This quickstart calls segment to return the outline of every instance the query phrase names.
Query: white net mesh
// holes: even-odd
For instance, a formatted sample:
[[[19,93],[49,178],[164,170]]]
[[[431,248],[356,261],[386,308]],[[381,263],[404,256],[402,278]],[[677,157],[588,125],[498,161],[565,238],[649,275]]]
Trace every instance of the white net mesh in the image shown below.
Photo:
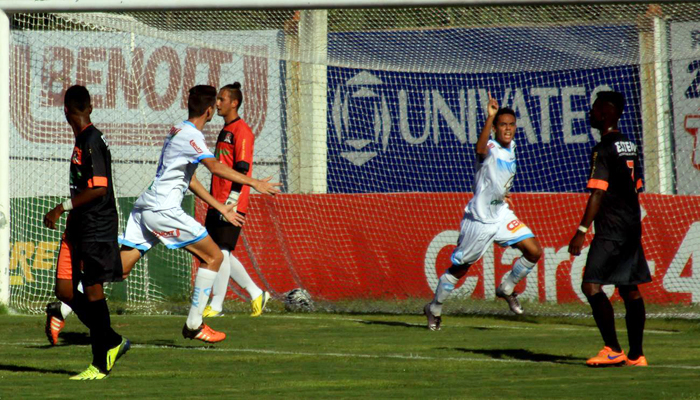
[[[700,5],[681,3],[660,7],[647,5],[478,7],[296,11],[22,14],[12,15],[11,110],[11,307],[34,313],[53,297],[53,277],[59,234],[41,227],[42,215],[68,193],[68,160],[73,139],[62,113],[63,91],[73,84],[83,84],[91,91],[94,108],[92,120],[110,141],[122,226],[135,199],[152,179],[164,135],[172,125],[186,118],[186,91],[195,84],[221,85],[241,81],[244,95],[242,115],[255,134],[254,176],[283,182],[285,194],[272,199],[253,195],[248,221],[235,253],[261,287],[279,295],[296,288],[306,289],[317,306],[343,310],[416,310],[431,294],[456,242],[462,210],[469,199],[474,175],[474,144],[483,123],[488,92],[518,115],[518,170],[514,186],[515,213],[536,233],[545,250],[536,270],[519,287],[529,313],[587,313],[579,286],[586,255],[572,260],[565,249],[584,211],[590,150],[600,137],[587,123],[587,111],[597,91],[613,89],[624,93],[627,103],[620,130],[638,144],[644,169],[644,246],[655,280],[641,289],[652,309],[664,314],[693,314],[700,295],[700,144]],[[149,313],[189,297],[193,260],[187,253],[156,247],[124,284],[111,285],[110,297],[131,309]],[[505,305],[495,302],[495,288],[520,253],[495,246],[472,269],[454,295],[453,311],[502,312]],[[211,149],[223,121],[216,117],[205,129]],[[183,207],[201,218],[204,210],[189,196]],[[241,291],[232,284],[231,297],[245,299]],[[208,183],[209,175],[200,167],[199,179]]]

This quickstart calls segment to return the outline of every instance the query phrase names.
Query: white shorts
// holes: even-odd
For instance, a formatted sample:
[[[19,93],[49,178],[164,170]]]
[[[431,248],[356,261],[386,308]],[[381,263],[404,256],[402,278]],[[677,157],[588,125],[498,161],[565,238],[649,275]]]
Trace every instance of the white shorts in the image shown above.
[[[134,208],[130,214],[124,233],[119,238],[119,243],[140,250],[143,254],[159,241],[163,243],[169,249],[181,248],[204,239],[208,234],[207,230],[193,218],[187,214],[180,208],[175,208],[166,210],[154,211],[138,208]]]
[[[472,264],[479,260],[494,242],[503,247],[510,246],[530,237],[534,237],[534,235],[528,227],[516,217],[512,210],[507,209],[503,216],[499,221],[491,223],[485,223],[474,219],[470,213],[465,213],[461,222],[459,239],[456,248],[451,257],[452,265]]]

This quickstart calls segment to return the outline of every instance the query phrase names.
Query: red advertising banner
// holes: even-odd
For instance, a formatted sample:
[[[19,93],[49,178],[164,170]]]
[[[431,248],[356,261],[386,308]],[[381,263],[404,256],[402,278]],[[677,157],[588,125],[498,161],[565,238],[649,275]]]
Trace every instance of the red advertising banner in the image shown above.
[[[450,256],[456,244],[461,216],[471,194],[441,193],[398,193],[394,194],[329,194],[281,195],[274,197],[252,196],[251,209],[235,254],[260,286],[279,294],[300,286],[309,291],[314,298],[329,300],[430,298],[439,277],[450,264]],[[653,281],[642,288],[648,303],[700,303],[700,197],[644,194],[641,199],[643,209],[644,249],[652,271]],[[514,210],[519,219],[530,227],[541,243],[544,253],[535,270],[518,287],[522,298],[545,302],[568,303],[586,301],[579,288],[586,256],[593,233],[589,233],[582,256],[574,258],[567,253],[568,243],[577,228],[588,198],[588,194],[513,194]],[[475,299],[495,299],[495,289],[520,255],[519,250],[496,246],[474,265],[455,291]],[[197,213],[200,219],[203,215],[201,207]]]

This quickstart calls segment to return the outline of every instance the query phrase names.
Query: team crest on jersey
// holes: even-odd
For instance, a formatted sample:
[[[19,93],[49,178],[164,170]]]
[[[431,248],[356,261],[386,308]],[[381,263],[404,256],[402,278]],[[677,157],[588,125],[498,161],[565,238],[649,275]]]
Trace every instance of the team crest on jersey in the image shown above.
[[[226,143],[231,144],[233,143],[233,134],[229,132],[227,132],[223,141]]]
[[[74,147],[74,150],[71,159],[71,163],[79,165],[82,165],[82,150],[77,147]]]
[[[200,149],[194,140],[190,140],[190,144],[198,154],[204,153],[202,152],[204,151]]]

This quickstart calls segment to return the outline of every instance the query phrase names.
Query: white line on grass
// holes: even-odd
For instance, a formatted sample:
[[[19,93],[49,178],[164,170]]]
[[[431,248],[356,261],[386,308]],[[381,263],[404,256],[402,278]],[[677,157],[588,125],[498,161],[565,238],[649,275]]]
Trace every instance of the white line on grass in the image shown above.
[[[260,354],[277,356],[280,355],[316,357],[357,358],[370,359],[390,359],[432,361],[481,362],[494,363],[535,364],[560,364],[555,362],[509,359],[477,358],[463,357],[440,357],[424,356],[409,354],[387,354],[383,355],[354,353],[303,352],[257,349],[231,348],[195,347],[182,347],[165,345],[133,344],[131,348],[154,349],[162,349],[182,351],[220,352]],[[679,369],[700,370],[700,366],[666,365],[652,365],[647,368],[662,368]],[[40,345],[45,342],[0,342],[0,346],[17,346]],[[74,345],[87,347],[89,345]]]

